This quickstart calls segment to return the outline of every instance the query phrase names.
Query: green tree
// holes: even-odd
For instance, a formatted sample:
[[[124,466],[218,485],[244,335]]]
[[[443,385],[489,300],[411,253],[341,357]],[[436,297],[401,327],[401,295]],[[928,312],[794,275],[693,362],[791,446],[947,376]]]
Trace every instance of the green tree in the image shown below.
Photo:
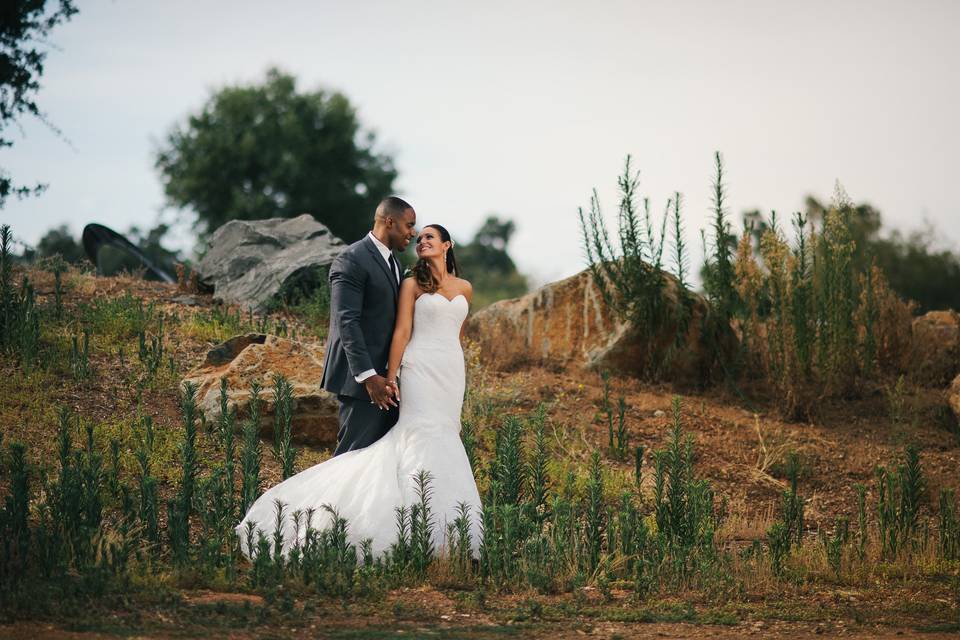
[[[960,309],[960,253],[944,249],[936,249],[937,232],[928,224],[924,229],[904,235],[896,229],[886,237],[873,240],[869,246],[870,253],[886,276],[891,288],[902,296],[917,303],[917,313],[924,313],[931,310]]]
[[[230,219],[260,219],[274,217],[292,217],[309,211],[343,241],[354,241],[368,231],[377,202],[390,193],[397,174],[390,156],[374,151],[375,138],[372,132],[362,131],[353,106],[343,94],[329,91],[297,92],[295,78],[276,69],[269,70],[263,84],[225,87],[214,93],[198,114],[190,115],[185,123],[174,126],[156,153],[155,164],[160,173],[169,206],[194,210],[197,216],[197,230],[202,238]]]
[[[38,242],[36,248],[36,257],[51,257],[58,254],[66,261],[72,263],[78,263],[86,259],[84,249],[71,233],[67,225],[63,224],[47,231]]]
[[[463,270],[465,277],[470,280],[474,288],[474,308],[480,308],[497,300],[519,296],[527,292],[528,286],[526,277],[519,272],[507,250],[511,238],[516,229],[513,220],[502,219],[493,214],[487,218],[470,243],[463,246],[458,245],[455,249],[458,261]]]
[[[949,308],[960,309],[960,252],[936,247],[939,235],[928,222],[922,229],[905,234],[898,230],[883,234],[883,214],[869,203],[858,203],[844,209],[850,238],[855,244],[851,258],[854,271],[862,273],[868,271],[874,263],[882,270],[892,290],[902,297],[916,302],[916,313]],[[766,217],[760,210],[750,210],[743,214],[744,228],[752,231],[754,249],[759,250],[761,236],[777,222],[777,226],[782,226],[773,213]],[[812,196],[807,196],[804,216],[820,233],[828,206]],[[735,239],[730,238],[731,246],[735,245]],[[701,274],[707,269],[706,264]]]
[[[35,246],[24,251],[23,259],[29,262],[58,255],[68,262],[76,264],[87,260],[86,252],[81,244],[71,233],[66,224],[47,230]],[[133,244],[137,246],[154,264],[172,273],[177,262],[183,262],[180,252],[167,249],[162,244],[169,230],[169,225],[159,222],[150,229],[142,229],[136,225],[131,226],[123,235]],[[100,248],[98,258],[101,274],[106,275],[114,275],[122,271],[134,272],[142,267],[139,259],[109,245]],[[144,276],[148,279],[154,278],[148,273]]]
[[[25,114],[36,117],[51,126],[35,101],[35,95],[40,86],[39,81],[43,73],[46,54],[45,47],[50,46],[46,39],[50,32],[57,24],[69,20],[77,11],[71,0],[60,0],[54,3],[43,0],[4,0],[0,5],[0,148],[13,146],[13,141],[3,134],[6,127]],[[9,174],[0,167],[0,208],[4,205],[6,198],[10,195],[22,197],[41,192],[45,186],[26,187],[15,184]]]
[[[145,230],[136,225],[131,226],[124,235],[132,244],[136,245],[153,264],[167,271],[172,274],[176,263],[182,261],[179,251],[172,251],[166,248],[161,244],[169,229],[169,225],[159,222],[150,229]],[[105,246],[100,249],[98,259],[100,273],[107,276],[114,275],[123,271],[135,272],[142,267],[141,261],[135,257],[109,246]],[[148,272],[143,276],[147,279],[156,279]]]
[[[884,273],[892,289],[901,296],[916,302],[918,313],[941,309],[960,309],[960,253],[944,249],[935,249],[938,233],[928,222],[923,229],[905,235],[896,229],[881,237],[882,215],[880,211],[868,203],[860,203],[849,208],[851,236],[856,245],[852,259],[858,271],[865,271],[874,261]],[[811,195],[806,202],[807,216],[821,224],[826,207]]]

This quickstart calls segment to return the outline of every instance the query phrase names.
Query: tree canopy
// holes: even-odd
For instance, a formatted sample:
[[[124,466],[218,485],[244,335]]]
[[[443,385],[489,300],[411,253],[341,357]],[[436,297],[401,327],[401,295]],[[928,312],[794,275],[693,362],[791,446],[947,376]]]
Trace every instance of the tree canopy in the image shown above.
[[[40,87],[39,81],[44,69],[46,38],[51,30],[59,23],[69,20],[77,11],[72,0],[61,0],[51,3],[44,0],[4,0],[0,5],[0,148],[13,146],[13,142],[3,133],[7,126],[25,114],[45,120],[43,114],[35,100],[35,96]],[[24,196],[41,191],[43,187],[39,185],[34,187],[18,186],[7,172],[0,168],[0,208],[9,195]],[[48,9],[47,4],[54,5],[53,9]]]
[[[896,229],[881,237],[882,213],[867,202],[850,206],[849,210],[851,234],[856,244],[853,259],[861,270],[875,262],[884,273],[892,289],[902,296],[917,303],[917,313],[924,313],[931,310],[960,309],[960,254],[947,249],[937,249],[937,231],[928,223],[921,229],[904,234]],[[821,221],[827,207],[811,195],[806,201],[807,216],[812,220]]]
[[[62,224],[57,227],[49,229],[41,238],[36,246],[35,252],[38,257],[52,257],[59,254],[66,262],[76,264],[86,260],[86,255],[82,246],[73,236],[66,224]]]
[[[510,240],[515,230],[514,221],[507,219],[502,219],[494,214],[487,218],[470,243],[462,246],[458,244],[455,249],[458,261],[464,272],[464,276],[471,281],[474,289],[474,307],[479,308],[497,300],[515,297],[525,294],[528,290],[528,283],[526,277],[520,273],[507,251]]]
[[[960,309],[960,253],[943,248],[937,248],[938,233],[928,222],[921,230],[915,230],[905,234],[895,228],[884,235],[882,212],[867,202],[850,205],[844,209],[851,239],[854,243],[852,260],[858,272],[863,272],[874,263],[882,270],[891,288],[901,296],[916,303],[916,313],[945,309]],[[754,245],[759,246],[760,237],[771,225],[770,219],[759,210],[754,209],[743,213],[744,229],[751,229]],[[829,206],[812,196],[807,196],[805,203],[804,217],[819,229]],[[725,240],[732,249],[736,248],[737,234],[730,233]],[[709,276],[709,265],[704,265],[700,272],[706,283]]]
[[[361,128],[354,108],[344,94],[322,90],[298,93],[293,76],[271,68],[262,84],[225,87],[214,93],[199,112],[188,117],[185,123],[174,126],[156,153],[155,164],[160,173],[168,203],[177,208],[193,210],[197,216],[197,231],[202,238],[230,219],[260,219],[274,217],[292,217],[307,212],[329,227],[334,234],[347,242],[357,239],[370,229],[376,204],[391,191],[397,174],[390,156],[374,150],[375,135]]]
[[[89,263],[84,247],[78,239],[74,237],[67,225],[63,224],[47,231],[33,248],[27,248],[21,258],[29,262],[58,258],[67,263],[76,264]],[[133,224],[123,235],[157,266],[172,272],[177,262],[183,261],[179,251],[172,251],[163,246],[162,242],[169,229],[169,225],[159,221],[152,228],[145,229]],[[103,246],[98,253],[99,274],[110,276],[126,271],[135,272],[143,266],[137,258],[110,246]],[[149,271],[144,274],[144,279],[157,279]]]

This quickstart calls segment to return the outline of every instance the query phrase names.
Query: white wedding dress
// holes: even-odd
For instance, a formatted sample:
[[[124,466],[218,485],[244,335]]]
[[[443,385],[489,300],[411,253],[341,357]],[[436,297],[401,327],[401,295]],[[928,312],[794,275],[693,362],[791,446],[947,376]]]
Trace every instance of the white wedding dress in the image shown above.
[[[422,468],[432,476],[430,506],[433,518],[433,542],[439,553],[448,548],[447,525],[457,519],[459,502],[469,505],[471,552],[477,557],[480,538],[480,500],[476,483],[460,437],[460,418],[465,388],[464,358],[459,339],[460,328],[469,308],[466,298],[461,294],[449,300],[440,293],[422,294],[414,303],[414,320],[411,338],[401,361],[399,420],[383,437],[366,448],[349,451],[307,469],[270,488],[254,502],[236,529],[244,554],[248,554],[248,522],[252,522],[271,542],[276,523],[276,499],[286,505],[282,528],[284,554],[305,537],[305,515],[295,528],[292,513],[314,509],[311,527],[319,532],[332,524],[332,516],[321,505],[330,504],[347,522],[347,537],[359,550],[361,540],[371,538],[374,557],[380,557],[397,539],[396,507],[416,505],[419,501],[413,477]],[[254,553],[258,535],[253,534]]]

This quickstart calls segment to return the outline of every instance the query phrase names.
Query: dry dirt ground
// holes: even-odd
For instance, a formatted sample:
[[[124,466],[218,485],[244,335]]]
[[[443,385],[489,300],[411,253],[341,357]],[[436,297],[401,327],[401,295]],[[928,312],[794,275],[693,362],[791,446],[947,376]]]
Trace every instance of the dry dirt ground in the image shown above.
[[[617,378],[611,380],[611,397],[625,396],[628,407],[630,443],[644,446],[647,452],[664,447],[670,430],[672,398],[680,397],[683,429],[694,437],[698,473],[710,480],[719,495],[729,498],[732,513],[762,519],[777,505],[782,491],[788,488],[783,461],[786,451],[797,451],[801,461],[799,488],[805,498],[808,529],[831,528],[837,515],[857,516],[854,483],[864,483],[871,498],[877,464],[893,468],[901,461],[905,445],[912,442],[918,445],[930,495],[936,496],[941,488],[960,489],[958,470],[960,451],[956,438],[928,416],[943,399],[940,390],[911,389],[907,402],[916,409],[901,423],[892,422],[878,401],[861,400],[824,408],[813,422],[799,423],[782,420],[774,407],[764,407],[754,400],[750,405],[726,389],[710,389],[700,395],[683,395],[668,389]],[[597,416],[603,392],[598,376],[534,369],[510,373],[492,373],[498,387],[516,393],[515,406],[532,411],[537,402],[547,401],[552,421],[581,434],[586,443],[583,451],[606,447],[607,431],[603,416]],[[632,469],[632,460],[620,466]]]
[[[331,610],[318,609],[310,616],[289,615],[284,617],[257,614],[257,604],[244,609],[243,598],[231,595],[216,596],[192,611],[140,611],[134,624],[117,614],[107,614],[99,621],[43,623],[25,622],[0,626],[0,638],[104,638],[121,636],[151,638],[211,637],[224,638],[500,638],[505,637],[538,638],[800,638],[828,637],[879,638],[920,637],[934,639],[958,637],[958,625],[916,625],[907,620],[876,623],[858,623],[852,618],[826,616],[820,621],[803,621],[766,618],[721,624],[696,619],[686,622],[646,621],[636,614],[636,607],[623,608],[621,614],[579,616],[546,610],[540,617],[509,616],[493,611],[489,613],[467,613],[439,604],[433,594],[423,594],[429,611],[416,609],[416,603],[398,607],[396,602],[410,602],[393,593],[382,605],[387,611],[374,611],[371,605],[355,604]]]
[[[895,617],[870,608],[883,605],[853,606],[830,594],[784,603],[759,601],[709,607],[676,600],[636,604],[625,594],[614,593],[612,602],[603,603],[591,593],[575,603],[564,597],[497,596],[479,606],[474,598],[429,587],[396,590],[377,600],[344,602],[294,600],[288,607],[267,606],[259,595],[182,591],[177,597],[132,608],[128,606],[61,616],[56,622],[22,622],[0,625],[0,638],[104,638],[122,636],[158,638],[208,637],[239,638],[513,638],[792,638],[821,637],[888,638],[920,636],[926,638],[956,638],[960,628],[956,623],[930,624],[916,613]]]
[[[51,622],[19,621],[0,625],[0,638],[200,637],[461,638],[526,637],[552,638],[793,637],[836,636],[887,638],[920,633],[926,638],[958,637],[960,630],[960,592],[951,584],[914,583],[906,575],[901,583],[862,588],[775,590],[773,595],[745,597],[722,607],[693,600],[634,602],[627,593],[614,592],[613,602],[604,602],[588,589],[576,597],[487,593],[485,602],[474,593],[423,588],[395,590],[371,601],[345,602],[294,598],[267,605],[260,596],[172,589],[172,594],[150,601],[112,597],[94,609],[61,615]],[[781,420],[772,404],[742,390],[717,387],[696,395],[681,395],[684,429],[695,438],[697,474],[710,479],[718,495],[728,497],[730,516],[725,536],[734,543],[763,538],[786,487],[783,458],[787,450],[797,451],[801,458],[800,493],[805,498],[808,533],[831,527],[837,515],[856,517],[855,482],[873,488],[875,465],[896,465],[908,441],[919,445],[930,497],[944,487],[960,490],[958,439],[938,424],[934,412],[943,402],[941,391],[906,386],[903,417],[893,422],[880,390],[861,400],[823,406],[810,424]],[[56,424],[55,406],[63,405],[98,422],[128,419],[138,405],[134,388],[116,382],[135,375],[135,353],[121,366],[116,354],[98,353],[91,364],[99,374],[79,388],[69,380],[27,393],[32,382],[0,360],[0,422],[6,441],[20,439],[36,451],[48,447]],[[555,452],[585,466],[590,450],[606,446],[607,432],[598,411],[603,389],[598,375],[538,369],[482,373],[484,390],[504,411],[527,413],[544,401],[555,436]],[[624,378],[611,379],[611,397],[625,396],[631,445],[643,445],[647,453],[663,446],[668,436],[673,390]],[[209,296],[196,296],[200,307],[187,307],[170,301],[179,294],[175,286],[124,278],[74,277],[64,303],[69,313],[79,302],[130,293],[183,316],[213,306]],[[141,402],[158,426],[174,428],[180,423],[174,384],[145,388]],[[167,346],[177,365],[174,380],[203,358],[212,343],[179,334]],[[30,274],[45,304],[52,292],[52,275],[37,272]],[[298,462],[300,469],[326,457],[327,451],[305,451]],[[274,460],[264,456],[266,485],[280,478]],[[634,468],[631,461],[616,463],[626,472]],[[924,505],[927,514],[936,507],[933,500]],[[868,509],[876,498],[870,490]]]

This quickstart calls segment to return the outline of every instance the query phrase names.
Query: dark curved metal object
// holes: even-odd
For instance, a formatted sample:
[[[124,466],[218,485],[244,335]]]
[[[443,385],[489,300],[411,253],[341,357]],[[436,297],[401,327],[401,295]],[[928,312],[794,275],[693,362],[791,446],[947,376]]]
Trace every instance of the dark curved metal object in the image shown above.
[[[167,272],[153,263],[139,248],[124,237],[106,226],[95,223],[86,224],[82,233],[82,244],[88,257],[96,266],[98,273],[102,272],[98,261],[99,249],[105,246],[109,246],[119,250],[137,259],[149,272],[162,281],[168,283],[175,283],[176,279]]]

